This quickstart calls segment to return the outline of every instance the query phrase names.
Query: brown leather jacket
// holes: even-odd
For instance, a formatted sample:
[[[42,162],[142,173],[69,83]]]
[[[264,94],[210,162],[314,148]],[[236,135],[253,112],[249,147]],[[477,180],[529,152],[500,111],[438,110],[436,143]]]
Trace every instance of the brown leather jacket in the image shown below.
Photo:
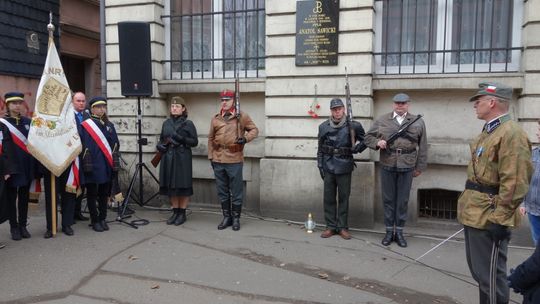
[[[238,163],[243,162],[243,146],[235,143],[238,137],[238,119],[234,116],[230,116],[227,120],[219,113],[212,118],[208,139],[208,160],[219,163]],[[241,111],[240,114],[240,128],[242,129],[244,138],[249,142],[256,138],[258,134],[258,129],[248,114]]]

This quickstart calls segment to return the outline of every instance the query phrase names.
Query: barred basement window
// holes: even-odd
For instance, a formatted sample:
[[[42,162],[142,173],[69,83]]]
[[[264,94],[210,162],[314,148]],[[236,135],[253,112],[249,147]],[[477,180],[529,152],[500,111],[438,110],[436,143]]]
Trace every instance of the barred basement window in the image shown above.
[[[457,202],[460,192],[440,189],[421,189],[418,191],[419,207],[419,217],[425,218],[446,219],[456,219],[457,215]]]

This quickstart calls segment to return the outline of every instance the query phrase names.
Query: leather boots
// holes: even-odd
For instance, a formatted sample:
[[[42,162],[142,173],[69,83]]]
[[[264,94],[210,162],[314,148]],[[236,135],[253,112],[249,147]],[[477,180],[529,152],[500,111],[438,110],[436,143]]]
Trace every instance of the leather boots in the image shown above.
[[[231,215],[231,206],[230,201],[226,201],[221,203],[222,208],[223,218],[222,222],[217,226],[218,230],[222,230],[232,225],[233,221]]]

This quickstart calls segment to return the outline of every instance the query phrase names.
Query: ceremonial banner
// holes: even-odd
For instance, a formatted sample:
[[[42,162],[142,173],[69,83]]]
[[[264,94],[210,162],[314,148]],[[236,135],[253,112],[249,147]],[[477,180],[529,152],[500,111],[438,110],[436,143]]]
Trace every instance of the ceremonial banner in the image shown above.
[[[41,78],[36,96],[35,110],[33,115],[28,137],[28,149],[33,156],[38,160],[50,171],[56,176],[60,176],[72,162],[80,153],[82,149],[81,142],[78,133],[74,115],[74,111],[71,102],[71,94],[69,86],[62,67],[52,35],[49,35],[48,48],[48,52],[43,73]]]

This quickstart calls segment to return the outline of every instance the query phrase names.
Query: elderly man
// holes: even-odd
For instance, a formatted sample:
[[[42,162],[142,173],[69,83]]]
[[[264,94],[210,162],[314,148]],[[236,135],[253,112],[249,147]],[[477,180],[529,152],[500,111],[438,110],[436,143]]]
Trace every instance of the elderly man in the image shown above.
[[[378,118],[367,133],[364,142],[370,148],[380,151],[380,174],[381,194],[384,206],[384,221],[386,228],[386,233],[381,242],[384,246],[388,246],[394,241],[401,247],[407,247],[407,243],[403,235],[403,229],[406,221],[409,196],[413,178],[418,176],[427,168],[427,136],[424,121],[418,116],[409,113],[410,98],[407,94],[399,93],[393,97],[393,111]],[[398,129],[403,131],[398,133]]]
[[[243,177],[242,173],[244,156],[243,150],[246,143],[250,142],[258,136],[258,129],[248,114],[242,111],[238,114],[235,107],[235,95],[233,91],[225,90],[220,93],[221,105],[220,111],[212,117],[210,129],[208,137],[208,158],[210,161],[215,175],[218,197],[220,199],[223,215],[223,220],[218,226],[219,231],[231,226],[234,231],[240,230],[240,218],[243,200]]]
[[[516,122],[512,121],[508,113],[509,105],[512,98],[512,87],[497,83],[486,82],[479,84],[479,91],[469,99],[474,105],[477,118],[486,122],[481,133],[471,144],[471,160],[468,165],[465,189],[458,201],[458,221],[464,225],[467,262],[473,278],[479,283],[479,304],[496,303],[509,303],[509,290],[506,278],[507,247],[510,236],[509,228],[517,225],[519,215],[516,211],[527,192],[532,172],[531,155],[531,145],[526,134]]]

